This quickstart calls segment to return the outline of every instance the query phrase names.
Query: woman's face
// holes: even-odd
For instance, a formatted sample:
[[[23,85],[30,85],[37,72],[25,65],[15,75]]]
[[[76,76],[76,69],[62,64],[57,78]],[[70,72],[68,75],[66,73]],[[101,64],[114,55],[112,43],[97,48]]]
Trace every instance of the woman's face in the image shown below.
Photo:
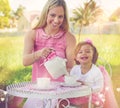
[[[86,45],[82,45],[81,48],[78,53],[76,57],[76,60],[80,62],[80,64],[85,64],[92,63],[93,56],[93,52],[94,54],[92,47],[88,44],[84,44]]]
[[[47,18],[47,26],[48,26],[52,29],[57,30],[55,29],[59,29],[63,22],[64,18],[64,10],[62,6],[58,6],[58,7],[53,8],[49,10]]]

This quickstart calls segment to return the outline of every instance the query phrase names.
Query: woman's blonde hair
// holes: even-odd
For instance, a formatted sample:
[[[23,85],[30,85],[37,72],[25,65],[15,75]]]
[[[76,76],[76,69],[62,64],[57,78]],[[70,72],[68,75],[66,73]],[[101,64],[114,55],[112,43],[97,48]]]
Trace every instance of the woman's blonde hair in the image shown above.
[[[61,24],[61,29],[66,30],[64,31],[68,31],[69,27],[68,17],[67,8],[66,4],[64,0],[48,0],[43,9],[41,14],[40,15],[39,20],[38,18],[38,23],[32,28],[35,29],[42,27],[45,27],[47,23],[46,20],[47,22],[47,17],[49,10],[53,8],[58,6],[62,6],[64,10],[64,18],[62,26]]]
[[[91,46],[93,50],[93,57],[92,62],[94,65],[97,61],[98,57],[98,52],[96,48],[92,43],[85,41],[83,42],[81,42],[77,44],[75,51],[75,57],[76,57],[82,46],[87,44]],[[75,59],[76,64],[80,64],[79,61],[78,61]]]

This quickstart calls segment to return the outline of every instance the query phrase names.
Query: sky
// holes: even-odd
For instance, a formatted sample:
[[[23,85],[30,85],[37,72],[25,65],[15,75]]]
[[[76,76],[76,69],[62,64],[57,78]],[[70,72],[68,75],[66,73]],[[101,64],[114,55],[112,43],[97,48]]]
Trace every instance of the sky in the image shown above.
[[[20,4],[21,5],[23,6],[27,9],[26,10],[30,11],[33,10],[41,10],[46,2],[48,0],[9,0],[10,5],[13,10],[16,10]],[[111,14],[113,11],[119,7],[120,7],[120,0],[95,0],[99,6],[103,9],[104,9],[107,14]],[[65,0],[67,4],[68,8],[69,9],[73,9],[77,7],[82,5],[83,1],[90,1],[88,0]]]

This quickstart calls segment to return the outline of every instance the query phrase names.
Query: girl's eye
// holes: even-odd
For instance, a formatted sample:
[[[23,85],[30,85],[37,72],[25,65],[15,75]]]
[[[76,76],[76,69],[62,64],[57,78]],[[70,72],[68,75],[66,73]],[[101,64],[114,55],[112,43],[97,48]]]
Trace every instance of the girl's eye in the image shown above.
[[[88,50],[84,50],[86,51],[79,51],[79,54],[84,53],[90,53],[92,51]]]
[[[86,53],[90,53],[90,50],[89,50],[87,51],[86,52]]]
[[[58,17],[61,19],[64,17],[62,15]]]

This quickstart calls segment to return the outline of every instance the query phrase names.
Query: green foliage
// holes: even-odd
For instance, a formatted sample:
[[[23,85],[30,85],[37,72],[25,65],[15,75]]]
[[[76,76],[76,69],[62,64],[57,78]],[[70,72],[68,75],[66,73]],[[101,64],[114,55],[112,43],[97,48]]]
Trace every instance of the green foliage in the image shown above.
[[[0,83],[1,87],[0,88],[4,88],[7,85],[13,83],[17,83],[23,81],[30,81],[31,79],[31,67],[24,67],[22,64],[22,60],[23,44],[23,37],[0,37]]]
[[[0,28],[8,27],[9,25],[10,12],[11,10],[8,0],[0,0]]]
[[[0,12],[2,12],[5,16],[9,16],[9,13],[11,9],[9,4],[8,0],[0,0]]]
[[[118,7],[112,14],[109,18],[109,20],[114,22],[117,21],[119,22],[120,16],[120,7]]]
[[[78,25],[79,27],[79,36],[78,40],[79,42],[80,38],[81,31],[84,25],[85,26],[89,26],[87,25],[92,24],[97,20],[98,16],[100,16],[103,12],[103,10],[98,6],[97,6],[95,1],[94,0],[90,0],[90,1],[84,3],[84,7],[80,6],[80,7],[73,10],[73,14],[74,16],[69,19],[73,22],[74,26]]]
[[[25,6],[24,8],[21,4],[16,11],[15,13],[14,11],[14,14],[18,20],[23,14],[23,10],[24,12]]]

